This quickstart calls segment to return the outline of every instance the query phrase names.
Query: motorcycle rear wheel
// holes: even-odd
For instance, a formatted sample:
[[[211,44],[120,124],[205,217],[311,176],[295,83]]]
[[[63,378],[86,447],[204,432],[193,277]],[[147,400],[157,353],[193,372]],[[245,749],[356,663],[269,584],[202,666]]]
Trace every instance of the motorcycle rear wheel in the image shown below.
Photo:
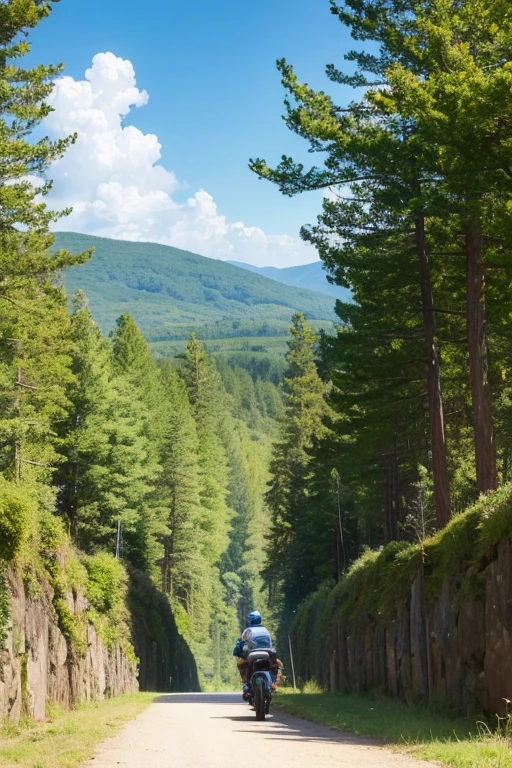
[[[260,678],[257,678],[255,682],[254,691],[254,704],[257,721],[265,721],[266,707],[264,685],[264,681]]]

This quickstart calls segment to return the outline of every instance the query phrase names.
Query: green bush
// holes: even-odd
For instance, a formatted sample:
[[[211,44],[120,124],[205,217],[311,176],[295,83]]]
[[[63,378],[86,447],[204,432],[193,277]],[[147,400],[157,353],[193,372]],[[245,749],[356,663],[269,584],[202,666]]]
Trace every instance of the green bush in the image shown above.
[[[102,552],[86,557],[83,561],[87,571],[86,595],[89,602],[98,612],[105,613],[113,610],[120,604],[124,604],[127,592],[127,584],[128,578],[126,570],[122,563],[106,552]]]
[[[28,538],[37,515],[37,509],[34,499],[26,489],[19,486],[0,477],[0,559],[9,562],[16,558]]]
[[[38,548],[42,561],[44,575],[48,578],[53,589],[53,603],[57,616],[59,628],[75,653],[82,657],[86,650],[86,625],[87,619],[85,614],[76,614],[70,609],[68,598],[71,592],[75,598],[84,591],[87,580],[87,572],[81,561],[80,556],[72,546],[62,519],[45,509],[41,509],[39,513]]]
[[[130,617],[127,605],[128,587],[128,574],[123,564],[111,555],[105,552],[101,552],[84,558],[83,562],[87,571],[87,578],[85,591],[89,604],[88,618],[93,624],[107,648],[112,649],[118,642],[127,657],[137,662],[131,641]]]
[[[58,517],[50,511],[42,509],[39,515],[39,550],[46,566],[51,565],[55,560],[57,553],[69,545],[69,537],[66,532],[62,519]]]

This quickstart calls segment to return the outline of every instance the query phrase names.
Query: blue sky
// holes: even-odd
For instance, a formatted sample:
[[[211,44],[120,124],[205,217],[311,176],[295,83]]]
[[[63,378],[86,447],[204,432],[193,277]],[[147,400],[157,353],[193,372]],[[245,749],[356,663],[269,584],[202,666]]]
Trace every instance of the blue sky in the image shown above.
[[[121,127],[134,126],[142,135],[155,134],[161,146],[159,163],[176,176],[171,193],[173,205],[181,206],[199,190],[204,190],[213,202],[217,217],[225,219],[224,228],[240,221],[247,228],[254,227],[271,237],[286,235],[296,238],[301,224],[314,221],[320,207],[320,195],[311,194],[292,199],[282,197],[270,184],[258,180],[247,168],[248,157],[262,156],[272,163],[284,152],[308,160],[303,142],[288,131],[281,118],[283,93],[274,60],[283,56],[293,63],[300,78],[317,87],[328,88],[342,102],[350,96],[326,80],[324,72],[326,63],[342,64],[343,54],[352,46],[348,33],[330,12],[328,0],[264,0],[248,3],[232,0],[183,2],[100,0],[63,0],[54,6],[53,14],[32,33],[32,61],[65,62],[65,74],[80,83],[95,54],[108,52],[132,65],[137,88],[150,94],[146,105],[132,107]],[[257,262],[257,237],[250,236],[252,247],[244,248],[244,238],[234,239],[224,255],[222,239],[218,233],[205,235],[204,255]],[[162,236],[162,219],[155,223],[155,238],[149,228],[133,229],[132,239],[155,239],[201,251],[201,239],[187,241],[176,210],[172,213],[177,241]],[[316,253],[285,247],[280,264],[279,242],[274,239],[259,263],[274,263],[279,266],[316,259]],[[100,234],[126,236],[118,220],[93,222],[85,215],[72,221],[74,227]],[[65,179],[74,173],[72,158],[56,174],[57,199],[60,203],[66,194]],[[73,204],[99,208],[92,192],[87,200],[72,199]],[[70,120],[62,119],[51,126],[56,133],[67,127]],[[109,183],[111,179],[95,177],[94,184]],[[60,110],[72,109],[69,101],[58,106]],[[195,226],[188,207],[188,228]],[[121,180],[121,171],[117,168],[115,179]],[[196,214],[200,205],[192,204]]]

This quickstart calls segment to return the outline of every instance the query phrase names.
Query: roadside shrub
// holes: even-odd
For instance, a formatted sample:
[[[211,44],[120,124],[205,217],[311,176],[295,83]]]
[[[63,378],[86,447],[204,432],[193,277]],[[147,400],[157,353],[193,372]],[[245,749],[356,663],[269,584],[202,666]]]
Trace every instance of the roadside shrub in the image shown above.
[[[39,516],[39,549],[46,566],[50,566],[54,563],[58,552],[62,550],[68,546],[69,538],[64,527],[63,521],[49,510],[41,509]]]
[[[87,578],[85,591],[89,604],[88,616],[107,648],[112,649],[118,642],[128,658],[137,662],[131,642],[130,617],[127,605],[128,585],[128,574],[123,564],[108,553],[101,552],[84,558],[83,562],[87,571]]]
[[[82,583],[85,579],[85,570],[76,555],[72,552],[61,553],[63,560],[61,564],[57,557],[50,575],[50,580],[54,590],[53,604],[57,614],[59,627],[63,635],[79,656],[84,656],[86,649],[86,627],[87,619],[85,613],[76,614],[69,606],[69,595],[72,591],[75,596],[80,592]]]
[[[107,552],[101,552],[83,559],[87,572],[86,595],[89,602],[99,613],[105,613],[113,610],[120,604],[124,604],[127,591],[127,583],[128,579],[126,570],[122,563]]]
[[[325,693],[325,689],[321,687],[317,680],[313,678],[305,683],[303,688],[302,693],[307,694],[321,694]]]
[[[16,558],[30,534],[37,516],[37,509],[34,499],[26,489],[19,486],[0,477],[0,560],[8,562]]]

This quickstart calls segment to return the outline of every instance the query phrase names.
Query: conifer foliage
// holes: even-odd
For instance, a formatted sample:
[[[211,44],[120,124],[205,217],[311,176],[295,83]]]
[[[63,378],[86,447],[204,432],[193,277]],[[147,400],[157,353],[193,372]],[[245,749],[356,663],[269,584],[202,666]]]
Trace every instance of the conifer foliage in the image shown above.
[[[282,361],[237,355],[228,360],[211,357],[192,332],[184,355],[172,360],[156,360],[132,317],[123,313],[109,339],[100,333],[81,290],[74,296],[72,313],[57,271],[89,258],[53,249],[49,226],[65,213],[50,211],[43,200],[51,185],[45,172],[76,138],[35,139],[32,131],[51,110],[47,100],[60,67],[23,68],[20,62],[29,49],[26,33],[51,13],[51,2],[0,0],[0,482],[0,563],[44,550],[49,539],[65,527],[89,564],[120,559],[128,568],[142,570],[170,599],[179,628],[195,652],[203,683],[216,688],[238,682],[230,651],[247,611],[261,605],[263,586],[283,636],[296,606],[323,582],[339,578],[362,548],[442,528],[456,511],[509,477],[512,430],[511,352],[512,170],[509,160],[512,143],[512,18],[508,1],[331,0],[332,13],[351,30],[356,43],[371,41],[370,50],[348,52],[349,72],[328,65],[331,83],[354,86],[354,100],[346,105],[301,83],[287,61],[277,62],[287,94],[286,123],[326,162],[309,170],[285,155],[275,169],[262,160],[250,161],[253,170],[291,195],[312,189],[328,189],[317,223],[302,230],[303,239],[315,245],[333,280],[352,291],[352,302],[337,302],[338,325],[334,335],[314,334],[302,313],[293,315],[283,380]],[[56,584],[56,598],[65,612],[62,584]],[[70,638],[73,623],[65,613]]]
[[[307,580],[300,554],[301,533],[307,522],[307,484],[310,461],[310,450],[317,441],[321,440],[325,432],[324,419],[327,409],[324,398],[325,387],[319,375],[315,364],[314,349],[316,339],[302,314],[298,313],[293,316],[287,359],[288,366],[285,376],[285,410],[270,464],[271,478],[266,500],[272,514],[272,525],[270,533],[266,577],[271,588],[277,584],[282,583],[299,596],[304,596],[301,583]]]
[[[7,477],[15,482],[46,483],[62,457],[58,429],[67,414],[66,386],[70,379],[70,352],[69,323],[65,293],[52,283],[53,271],[66,265],[78,263],[87,258],[87,253],[74,256],[64,251],[54,255],[48,251],[54,239],[48,231],[49,224],[61,215],[50,210],[37,196],[44,197],[50,188],[50,182],[33,183],[34,176],[41,177],[52,162],[63,154],[73,137],[51,142],[47,137],[33,142],[31,132],[51,110],[45,100],[51,92],[53,80],[61,68],[50,66],[39,66],[25,70],[20,62],[30,49],[25,34],[50,12],[50,3],[37,3],[32,0],[14,0],[0,4],[0,153],[2,159],[0,175],[0,372],[2,407],[0,422],[0,460]]]
[[[31,132],[51,110],[46,102],[60,68],[40,66],[26,71],[17,62],[30,48],[23,34],[50,14],[51,3],[29,0],[0,1],[0,151],[3,159],[0,174],[0,473],[3,500],[0,510],[0,564],[18,558],[22,567],[39,566],[66,527],[77,550],[73,555],[77,573],[93,573],[93,563],[126,579],[125,568],[142,570],[170,600],[179,628],[194,651],[203,684],[218,687],[238,680],[230,650],[240,631],[240,618],[259,594],[263,539],[268,515],[262,503],[274,418],[281,399],[275,383],[222,361],[217,365],[192,334],[184,359],[157,363],[132,317],[123,313],[109,339],[103,335],[94,321],[82,290],[74,296],[71,315],[58,270],[87,259],[88,253],[76,255],[53,250],[49,225],[66,212],[50,212],[43,200],[52,183],[41,178],[50,164],[61,156],[76,137],[34,140]],[[65,603],[64,575],[57,576],[59,554],[54,548],[49,567],[55,579],[55,601],[67,638],[72,642],[74,624]]]
[[[469,0],[459,3],[431,0],[425,3],[379,0],[331,1],[331,10],[359,42],[370,43],[346,54],[348,72],[330,63],[326,72],[332,83],[355,87],[353,102],[340,106],[335,98],[301,83],[286,60],[277,62],[287,94],[285,119],[290,129],[308,141],[311,151],[324,156],[324,165],[307,169],[286,155],[275,169],[259,158],[250,162],[251,168],[290,196],[311,189],[330,188],[316,225],[304,227],[301,235],[316,246],[333,279],[353,292],[354,303],[337,303],[340,322],[337,337],[324,342],[325,359],[334,385],[330,401],[349,423],[352,445],[343,462],[357,494],[383,499],[386,538],[398,538],[418,475],[417,464],[427,465],[433,477],[433,504],[439,528],[476,493],[493,490],[503,475],[505,411],[500,406],[505,379],[496,374],[510,365],[510,359],[499,339],[508,323],[500,312],[500,303],[511,298],[503,271],[509,268],[511,248],[510,229],[511,174],[507,155],[512,137],[510,107],[512,28],[508,3]]]

